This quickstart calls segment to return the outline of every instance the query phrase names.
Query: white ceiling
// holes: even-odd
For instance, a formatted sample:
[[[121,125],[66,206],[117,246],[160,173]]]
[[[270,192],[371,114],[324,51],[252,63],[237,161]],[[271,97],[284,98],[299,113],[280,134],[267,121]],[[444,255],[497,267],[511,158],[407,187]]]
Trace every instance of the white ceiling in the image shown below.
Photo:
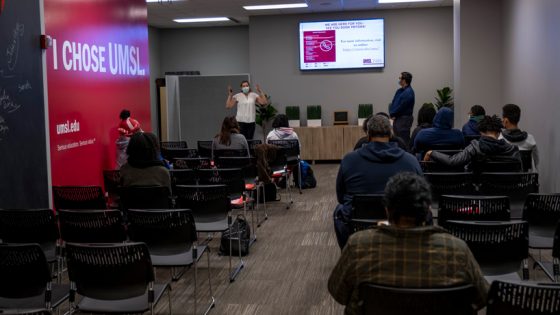
[[[314,13],[386,9],[415,8],[449,6],[453,6],[453,0],[439,0],[422,2],[395,4],[379,4],[377,0],[172,0],[161,0],[155,3],[147,3],[148,9],[148,25],[159,28],[176,28],[244,25],[249,24],[249,15],[270,15]],[[275,10],[245,11],[242,6],[251,5],[276,4],[295,3],[304,1],[308,4],[307,8]],[[233,18],[239,22],[230,21],[205,23],[176,23],[172,19],[181,18],[219,17],[220,16]]]

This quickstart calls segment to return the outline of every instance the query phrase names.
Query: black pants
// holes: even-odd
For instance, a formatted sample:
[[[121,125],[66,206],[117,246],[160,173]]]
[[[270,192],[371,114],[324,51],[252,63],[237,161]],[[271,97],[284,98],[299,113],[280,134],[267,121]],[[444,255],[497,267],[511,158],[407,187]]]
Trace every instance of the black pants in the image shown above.
[[[395,136],[397,136],[403,139],[407,146],[410,147],[410,132],[413,122],[413,116],[399,116],[394,119],[393,124],[393,129]]]
[[[254,135],[255,129],[255,123],[249,123],[239,122],[240,129],[240,133],[244,135],[247,140],[252,140]]]

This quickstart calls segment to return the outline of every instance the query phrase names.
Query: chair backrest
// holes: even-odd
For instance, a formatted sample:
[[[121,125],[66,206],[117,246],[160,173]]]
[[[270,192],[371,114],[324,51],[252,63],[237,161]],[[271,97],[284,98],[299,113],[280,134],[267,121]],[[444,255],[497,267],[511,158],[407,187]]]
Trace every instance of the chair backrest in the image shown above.
[[[472,170],[478,173],[483,172],[505,173],[503,172],[522,172],[522,167],[521,162],[517,161],[486,161],[479,163],[475,163]]]
[[[53,186],[54,205],[57,210],[62,209],[105,209],[107,206],[101,186]]]
[[[488,302],[486,312],[487,315],[517,315],[560,314],[560,286],[546,283],[513,283],[497,280],[492,282],[488,296]]]
[[[433,161],[420,161],[420,164],[424,173],[450,173],[448,172],[454,173],[458,173],[465,172],[465,170],[464,166],[450,166],[440,163]]]
[[[527,195],[524,206],[523,213],[523,220],[528,221],[530,225],[552,226],[556,226],[556,224],[560,219],[560,193],[548,194],[538,194],[532,193]]]
[[[115,209],[110,210],[59,210],[59,220],[62,239],[66,242],[85,243],[110,243],[123,242],[127,240],[127,236],[125,228],[123,224],[123,219],[120,211]]]
[[[528,172],[532,170],[533,163],[532,154],[532,150],[520,150],[519,152],[520,154],[522,166],[522,171],[524,172]]]
[[[443,195],[439,197],[438,224],[444,228],[448,220],[481,221],[509,221],[511,217],[509,198],[506,196],[469,196],[447,195]]]
[[[0,240],[6,243],[36,243],[43,244],[50,243],[54,244],[60,237],[55,212],[50,209],[13,209],[11,210],[0,210]]]
[[[197,147],[199,156],[202,157],[210,158],[212,153],[212,145],[213,141],[211,140],[201,140],[197,141]]]
[[[437,201],[441,195],[450,194],[462,194],[466,195],[471,194],[474,190],[472,173],[458,172],[460,173],[445,173],[424,173],[425,179],[430,183],[433,199],[435,201]]]
[[[120,193],[121,209],[162,209],[171,208],[171,193],[168,187],[162,186],[130,186],[126,187],[121,187]]]
[[[96,299],[111,300],[125,299],[144,295],[149,283],[154,281],[154,274],[148,247],[143,243],[92,244],[66,243],[66,249],[69,280],[75,284],[76,292],[83,296]]]
[[[221,157],[248,157],[249,151],[246,149],[217,149],[213,150],[213,158],[214,160]]]
[[[205,169],[197,170],[200,185],[213,185],[222,184],[227,186],[229,195],[238,197],[244,192],[245,188],[245,184],[242,169],[240,168],[232,168],[228,169]]]
[[[262,141],[260,140],[247,140],[251,157],[256,157],[255,151],[255,147],[260,144],[262,144]]]
[[[196,185],[198,180],[196,171],[192,169],[174,169],[169,171],[170,173],[171,181],[173,190],[177,185]]]
[[[519,201],[524,202],[529,193],[538,193],[539,191],[538,173],[508,172],[510,173],[484,173],[480,174],[479,179],[480,186],[479,189],[479,193],[486,195],[502,195],[509,196],[512,202],[517,202]]]
[[[254,179],[257,175],[256,158],[250,157],[220,157],[215,161],[217,167],[225,169],[230,168],[239,168],[242,170],[243,178],[246,179]]]
[[[391,287],[368,283],[361,283],[359,289],[359,297],[363,304],[362,310],[361,314],[380,314],[403,315],[447,315],[451,314],[462,315],[475,315],[472,305],[474,298],[474,289],[472,285],[466,285],[444,288],[403,288]]]
[[[366,229],[376,224],[377,221],[387,220],[387,217],[383,200],[383,194],[358,194],[353,196],[352,203],[351,219],[350,224],[352,232],[357,232],[355,231]]]
[[[552,253],[552,257],[559,259],[560,259],[560,221],[557,221],[555,232],[553,239],[553,246]],[[560,270],[558,270],[558,273],[560,273]]]
[[[51,275],[49,266],[44,253],[38,244],[4,244],[0,243],[0,297],[5,298],[23,298],[35,296],[42,294],[51,280]]]
[[[174,169],[207,169],[211,168],[211,164],[210,159],[209,157],[191,157],[187,158],[177,158],[173,159],[173,163]]]
[[[129,209],[127,215],[129,224],[128,229],[130,235],[131,241],[142,242],[146,243],[152,255],[173,255],[189,251],[192,247],[197,238],[195,223],[191,210],[185,209],[153,209],[147,210]]]
[[[121,181],[121,177],[120,170],[103,170],[103,174],[105,191],[106,192],[110,194],[118,194]]]
[[[184,208],[191,209],[196,222],[215,222],[227,218],[231,207],[231,202],[228,196],[228,190],[226,185],[178,185],[176,190],[177,200],[177,206],[180,208]]]
[[[197,149],[177,148],[169,148],[163,149],[162,147],[161,151],[162,157],[169,161],[171,161],[176,158],[182,158],[197,157],[198,155],[198,151]]]
[[[160,148],[163,149],[184,149],[188,148],[187,143],[186,141],[161,141],[160,144]]]
[[[451,234],[465,241],[484,272],[485,267],[499,266],[502,268],[498,274],[504,274],[518,271],[522,260],[528,258],[529,252],[528,230],[529,224],[525,221],[495,222],[459,221],[447,221],[446,228]]]
[[[277,147],[276,162],[275,160],[269,164],[274,165],[284,164],[293,165],[297,164],[300,152],[300,145],[298,139],[292,139],[288,140],[269,140],[268,143]]]

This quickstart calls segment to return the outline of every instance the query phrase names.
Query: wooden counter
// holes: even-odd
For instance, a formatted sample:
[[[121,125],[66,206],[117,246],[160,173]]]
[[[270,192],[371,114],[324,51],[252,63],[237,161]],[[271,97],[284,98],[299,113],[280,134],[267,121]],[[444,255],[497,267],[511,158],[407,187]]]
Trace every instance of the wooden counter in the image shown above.
[[[336,126],[314,127],[298,127],[293,129],[298,135],[301,146],[301,158],[305,160],[341,160],[345,154],[353,150],[355,144],[364,134],[361,126]]]

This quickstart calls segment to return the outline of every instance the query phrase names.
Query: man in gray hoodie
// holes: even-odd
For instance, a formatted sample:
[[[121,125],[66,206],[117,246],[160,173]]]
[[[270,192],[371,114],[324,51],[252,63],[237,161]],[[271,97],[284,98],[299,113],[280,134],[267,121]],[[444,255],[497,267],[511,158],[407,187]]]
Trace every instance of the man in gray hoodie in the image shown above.
[[[521,113],[520,107],[514,104],[508,104],[502,107],[502,121],[505,129],[503,129],[500,138],[518,147],[519,151],[531,151],[532,159],[532,168],[536,173],[539,161],[539,157],[536,142],[533,136],[525,131],[519,130],[518,125]]]
[[[389,119],[380,115],[373,115],[368,122],[368,134],[369,142],[357,150],[349,153],[342,160],[336,181],[336,191],[338,204],[334,212],[334,222],[336,235],[340,248],[344,247],[350,235],[350,229],[348,225],[351,217],[352,201],[354,194],[368,194],[383,193],[387,182],[393,175],[402,172],[411,172],[422,176],[422,170],[416,158],[399,147],[397,143],[390,141],[392,130]]]

